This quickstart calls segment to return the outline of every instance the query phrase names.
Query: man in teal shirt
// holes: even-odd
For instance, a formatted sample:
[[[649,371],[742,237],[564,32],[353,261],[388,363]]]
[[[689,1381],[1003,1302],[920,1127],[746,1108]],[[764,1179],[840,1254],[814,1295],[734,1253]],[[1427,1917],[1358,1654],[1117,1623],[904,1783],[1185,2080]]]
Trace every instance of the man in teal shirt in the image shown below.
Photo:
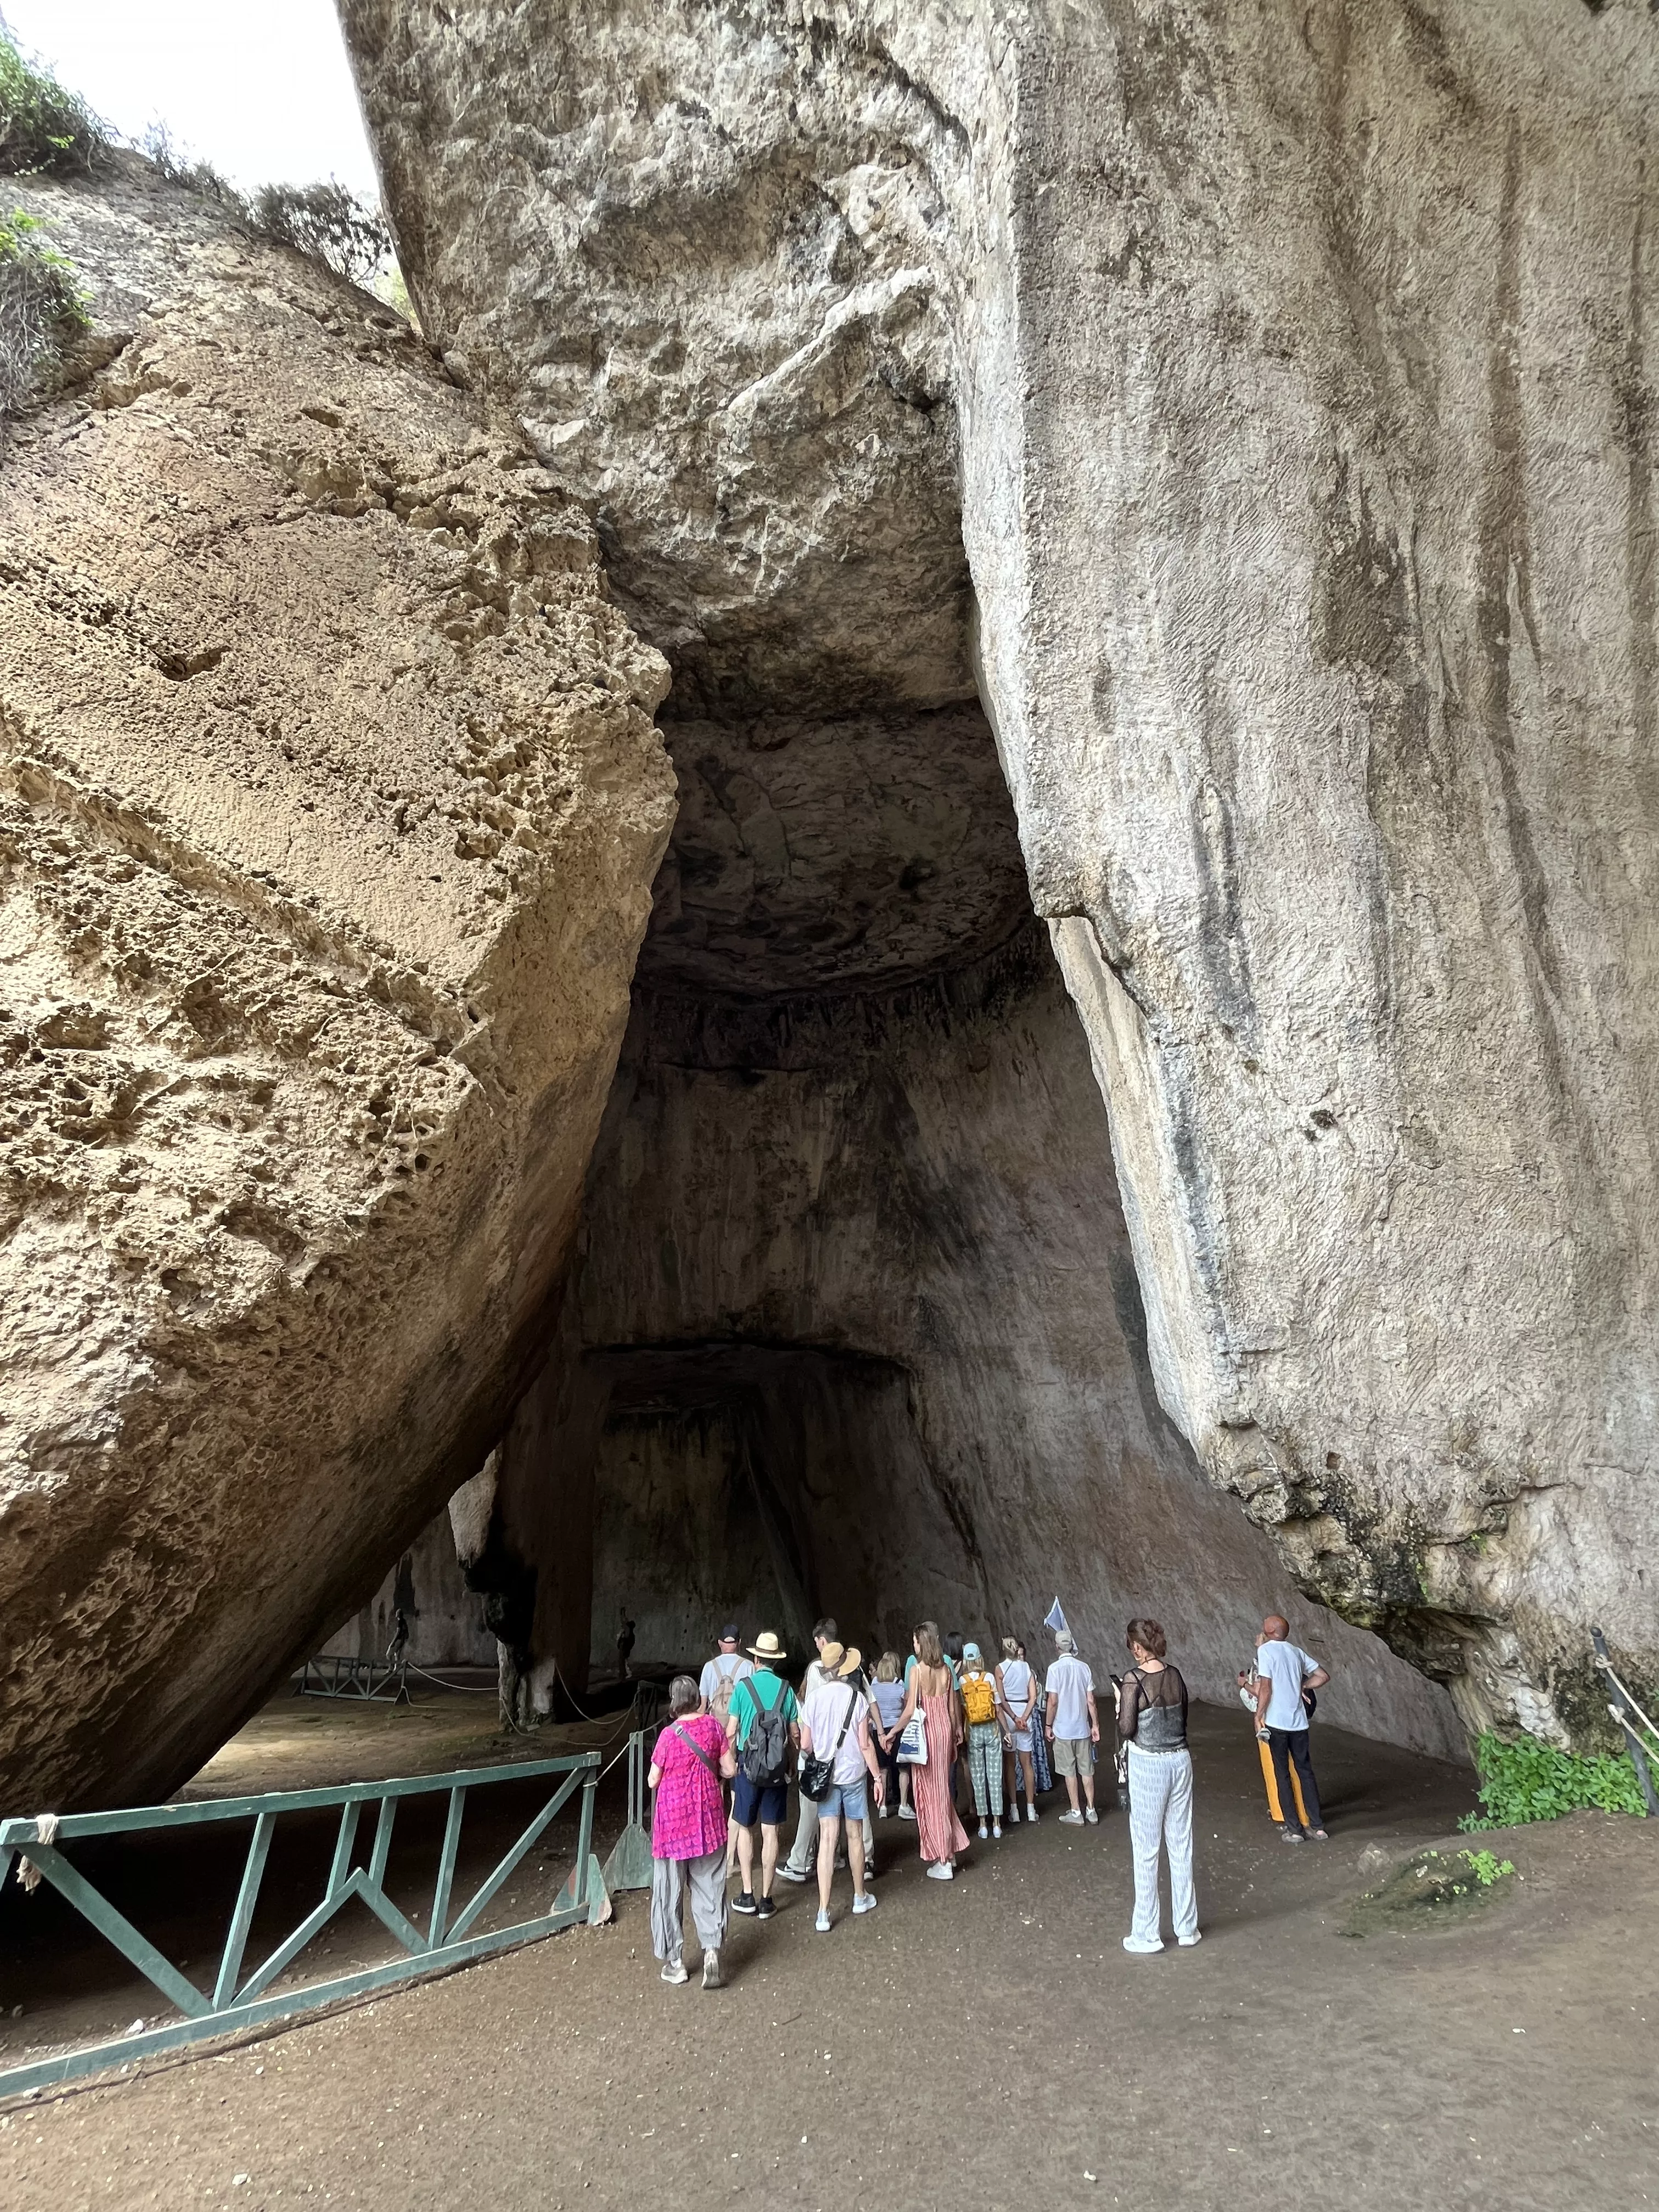
[[[750,1650],[756,1670],[735,1686],[732,1694],[726,1737],[738,1756],[738,1772],[733,1784],[732,1816],[738,1826],[738,1855],[743,1887],[732,1908],[737,1912],[765,1918],[775,1911],[772,1895],[778,1856],[779,1831],[786,1814],[790,1758],[799,1741],[799,1708],[794,1692],[776,1669],[787,1655],[775,1632],[765,1632]],[[763,1714],[767,1719],[766,1736],[781,1744],[781,1750],[767,1771],[753,1775],[754,1757],[746,1755]],[[754,1826],[758,1820],[763,1833],[760,1895],[753,1894]],[[781,1729],[773,1726],[774,1715],[781,1717]]]

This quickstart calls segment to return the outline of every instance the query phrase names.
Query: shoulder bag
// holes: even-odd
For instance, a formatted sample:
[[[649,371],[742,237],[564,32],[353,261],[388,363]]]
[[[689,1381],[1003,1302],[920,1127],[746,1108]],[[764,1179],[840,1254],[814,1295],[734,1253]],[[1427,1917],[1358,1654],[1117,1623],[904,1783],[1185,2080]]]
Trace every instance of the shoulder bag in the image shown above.
[[[814,1753],[801,1762],[798,1780],[801,1796],[814,1802],[821,1802],[828,1795],[832,1785],[835,1760],[839,1755],[859,1700],[857,1690],[849,1690],[848,1705],[833,1751],[827,1760]]]

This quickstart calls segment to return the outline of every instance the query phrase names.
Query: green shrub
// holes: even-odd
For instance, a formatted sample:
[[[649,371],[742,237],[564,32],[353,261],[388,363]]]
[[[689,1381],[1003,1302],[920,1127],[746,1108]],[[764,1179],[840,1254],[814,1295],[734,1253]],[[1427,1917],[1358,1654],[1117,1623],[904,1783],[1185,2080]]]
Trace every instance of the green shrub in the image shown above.
[[[1460,1825],[1466,1831],[1508,1826],[1556,1818],[1587,1808],[1644,1815],[1646,1809],[1633,1765],[1627,1756],[1581,1756],[1558,1751],[1526,1734],[1510,1742],[1488,1731],[1479,1738],[1474,1750],[1482,1813],[1468,1816]]]
[[[173,139],[167,126],[159,120],[149,125],[136,144],[163,180],[229,208],[240,220],[246,217],[247,210],[239,193],[209,162],[191,155]]]
[[[92,170],[109,143],[108,131],[83,100],[61,86],[48,69],[26,59],[0,24],[0,173],[45,173],[82,175]]]
[[[1467,1863],[1480,1888],[1488,1890],[1502,1879],[1515,1875],[1514,1863],[1507,1859],[1500,1861],[1494,1853],[1483,1850],[1474,1851],[1465,1850],[1458,1855]]]
[[[365,285],[392,253],[391,234],[381,213],[356,198],[348,188],[333,180],[302,187],[269,185],[262,188],[249,205],[249,221],[257,231],[320,262],[354,284]]]
[[[0,416],[10,415],[34,384],[44,364],[61,352],[66,339],[87,323],[87,311],[72,264],[47,243],[39,222],[20,208],[0,220]]]

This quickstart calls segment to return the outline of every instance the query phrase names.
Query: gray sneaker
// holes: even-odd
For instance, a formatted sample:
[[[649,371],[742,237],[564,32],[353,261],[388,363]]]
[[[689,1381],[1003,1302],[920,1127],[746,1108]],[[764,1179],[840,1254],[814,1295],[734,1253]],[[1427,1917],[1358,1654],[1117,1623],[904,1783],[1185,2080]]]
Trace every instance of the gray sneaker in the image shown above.
[[[1081,1811],[1074,1810],[1068,1810],[1059,1816],[1060,1824],[1070,1825],[1084,1825],[1084,1816]]]
[[[1091,1805],[1085,1810],[1085,1818],[1087,1824],[1095,1825],[1098,1824],[1098,1814],[1097,1809]]]
[[[810,1871],[798,1871],[786,1862],[776,1869],[778,1877],[796,1885],[805,1885],[812,1878]]]
[[[723,1986],[719,1948],[712,1948],[705,1951],[702,1964],[702,1986],[705,1990],[717,1990]]]

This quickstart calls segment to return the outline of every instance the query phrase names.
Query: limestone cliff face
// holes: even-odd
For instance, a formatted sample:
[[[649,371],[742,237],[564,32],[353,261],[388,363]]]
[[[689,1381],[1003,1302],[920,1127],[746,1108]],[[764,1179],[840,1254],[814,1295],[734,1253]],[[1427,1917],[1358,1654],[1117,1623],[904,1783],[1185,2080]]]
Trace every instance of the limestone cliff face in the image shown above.
[[[1656,526],[1651,453],[1659,23],[1635,0],[1594,10],[1528,0],[1049,4],[678,3],[515,9],[501,0],[343,0],[410,282],[456,372],[511,401],[538,449],[595,497],[612,575],[635,622],[673,660],[690,712],[750,720],[944,713],[979,691],[994,718],[1037,911],[1048,919],[1104,1090],[1159,1395],[1209,1471],[1277,1540],[1303,1584],[1451,1684],[1464,1714],[1583,1738],[1598,1725],[1586,1640],[1596,1620],[1640,1678],[1659,1678],[1656,1144]]]
[[[8,1805],[137,1799],[172,1788],[356,1601],[487,1449],[558,1291],[584,1171],[626,1018],[629,981],[672,812],[672,780],[651,720],[667,673],[607,601],[589,520],[386,310],[284,252],[253,242],[133,161],[100,187],[21,190],[89,288],[95,328],[65,390],[15,430],[0,477],[0,1782]]]

